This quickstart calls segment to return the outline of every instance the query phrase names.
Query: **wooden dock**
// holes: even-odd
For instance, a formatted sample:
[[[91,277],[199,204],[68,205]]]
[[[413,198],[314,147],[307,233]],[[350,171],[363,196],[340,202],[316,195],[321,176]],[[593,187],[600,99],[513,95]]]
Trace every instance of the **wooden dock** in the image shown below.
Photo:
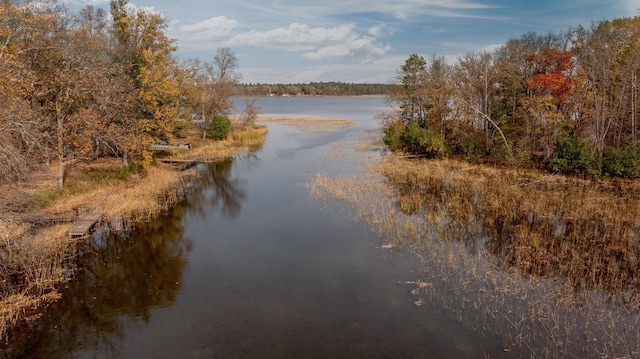
[[[166,164],[170,164],[174,170],[180,171],[184,171],[202,163],[206,164],[220,162],[221,160],[220,158],[198,157],[200,158],[184,159],[158,159],[158,163],[159,162]]]
[[[67,231],[68,235],[72,237],[80,237],[88,235],[95,225],[101,220],[103,213],[101,212],[90,212],[80,216],[73,226]]]

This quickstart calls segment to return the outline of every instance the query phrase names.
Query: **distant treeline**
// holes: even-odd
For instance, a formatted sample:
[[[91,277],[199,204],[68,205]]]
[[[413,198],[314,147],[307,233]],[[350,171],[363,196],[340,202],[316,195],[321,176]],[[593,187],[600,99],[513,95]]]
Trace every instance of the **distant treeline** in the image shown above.
[[[296,96],[348,96],[371,95],[387,95],[391,93],[395,85],[386,84],[353,83],[333,82],[313,82],[305,84],[242,84],[237,86],[237,94],[247,96],[268,96],[272,95],[277,96],[287,95]]]

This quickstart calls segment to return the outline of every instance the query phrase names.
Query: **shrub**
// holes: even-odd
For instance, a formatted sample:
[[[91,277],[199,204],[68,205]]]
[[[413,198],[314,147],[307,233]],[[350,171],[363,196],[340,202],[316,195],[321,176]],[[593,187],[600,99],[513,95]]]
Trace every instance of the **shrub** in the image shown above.
[[[402,137],[408,151],[412,153],[424,155],[431,158],[443,157],[445,155],[447,148],[443,138],[437,133],[421,127],[414,123],[410,123],[406,127]]]
[[[177,121],[173,124],[172,133],[175,138],[182,137],[182,131],[188,127],[188,123],[184,121]]]
[[[581,140],[577,138],[560,136],[557,140],[553,156],[551,162],[551,168],[553,172],[572,175],[581,175],[595,177],[600,176],[601,172],[601,166],[600,161],[597,155],[589,149],[587,145]]]
[[[213,119],[208,123],[207,128],[208,135],[212,138],[217,140],[221,140],[226,139],[230,132],[231,128],[231,122],[228,116],[218,114],[220,115],[215,115]]]
[[[625,149],[609,151],[603,156],[602,163],[602,175],[610,177],[620,177],[632,179],[640,178],[640,148],[637,146],[633,146]]]
[[[464,155],[468,158],[472,158],[477,156],[479,152],[478,152],[481,146],[480,142],[477,138],[473,136],[468,135],[463,138],[462,143],[462,150]]]
[[[403,122],[401,120],[397,120],[387,123],[383,129],[384,134],[383,141],[392,151],[399,150],[403,149],[404,145],[402,138],[404,131],[405,131]]]

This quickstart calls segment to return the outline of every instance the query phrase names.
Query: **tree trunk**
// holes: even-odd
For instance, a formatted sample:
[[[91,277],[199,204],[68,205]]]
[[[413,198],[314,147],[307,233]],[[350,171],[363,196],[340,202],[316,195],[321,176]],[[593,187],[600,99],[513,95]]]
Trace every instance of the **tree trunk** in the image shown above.
[[[125,146],[123,153],[122,159],[122,163],[124,168],[128,168],[129,166],[129,152],[128,147]]]
[[[64,128],[63,123],[63,116],[62,111],[59,104],[56,105],[57,129],[57,145],[58,167],[58,183],[57,187],[61,192],[64,188],[65,170],[64,148],[63,143],[63,132]]]

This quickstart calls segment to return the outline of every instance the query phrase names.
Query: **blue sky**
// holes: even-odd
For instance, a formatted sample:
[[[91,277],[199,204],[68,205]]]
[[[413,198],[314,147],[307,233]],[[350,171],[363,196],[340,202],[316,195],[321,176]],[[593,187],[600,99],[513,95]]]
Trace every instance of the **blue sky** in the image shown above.
[[[594,21],[639,15],[640,0],[314,0],[237,0],[215,1],[193,0],[129,0],[133,6],[161,13],[169,22],[168,35],[177,40],[180,58],[198,58],[204,61],[211,61],[217,48],[228,47],[237,55],[243,83],[292,83],[316,81],[366,82],[389,83],[400,66],[410,54],[417,53],[426,57],[433,54],[445,56],[452,63],[463,53],[494,49],[508,40],[530,32],[544,33],[563,31],[580,24],[588,26]],[[108,8],[109,0],[66,0],[75,5],[86,3]]]

